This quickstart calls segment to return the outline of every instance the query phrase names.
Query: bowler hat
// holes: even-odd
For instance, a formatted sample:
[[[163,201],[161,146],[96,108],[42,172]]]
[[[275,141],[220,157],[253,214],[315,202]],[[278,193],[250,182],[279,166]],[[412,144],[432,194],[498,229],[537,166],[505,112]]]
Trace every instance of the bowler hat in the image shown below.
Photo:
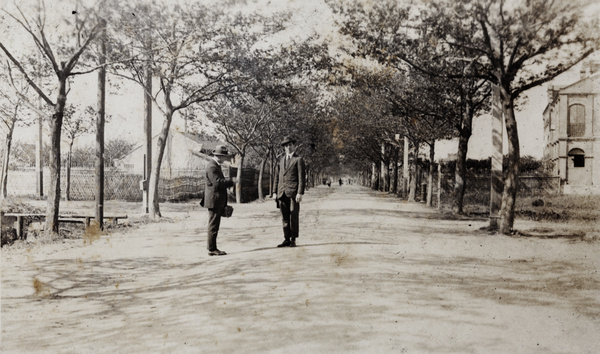
[[[213,151],[212,152],[213,155],[225,156],[229,156],[231,155],[228,151],[227,146],[223,145],[217,145]]]
[[[284,146],[290,143],[296,143],[296,141],[293,137],[289,136],[285,136],[281,144],[281,146]]]

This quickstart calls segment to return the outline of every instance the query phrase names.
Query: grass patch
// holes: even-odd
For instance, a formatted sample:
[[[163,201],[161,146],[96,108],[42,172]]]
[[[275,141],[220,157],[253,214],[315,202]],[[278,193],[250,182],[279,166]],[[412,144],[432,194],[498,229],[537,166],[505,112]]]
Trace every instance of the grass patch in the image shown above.
[[[543,196],[529,197],[518,198],[515,207],[517,216],[533,220],[546,221],[580,221],[591,222],[600,220],[600,196],[596,195],[547,195]]]
[[[567,195],[544,194],[533,196],[517,196],[517,200],[515,206],[516,217],[529,220],[557,222],[572,221],[592,222],[600,220],[600,195]],[[464,205],[464,210],[467,215],[480,215],[489,213],[489,193],[482,193],[470,192],[465,194]]]

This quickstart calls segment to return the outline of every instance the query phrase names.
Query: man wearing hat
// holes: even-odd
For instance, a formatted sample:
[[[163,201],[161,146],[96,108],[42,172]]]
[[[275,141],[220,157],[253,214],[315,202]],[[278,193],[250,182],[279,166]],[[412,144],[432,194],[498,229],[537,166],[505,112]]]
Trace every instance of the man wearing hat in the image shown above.
[[[228,201],[227,188],[231,187],[235,184],[235,179],[226,179],[223,174],[221,164],[232,157],[228,152],[227,146],[221,145],[217,145],[212,152],[211,160],[208,162],[205,173],[205,184],[204,207],[208,209],[208,239],[207,243],[208,253],[211,256],[219,256],[226,255],[226,252],[220,251],[217,247],[217,237],[220,225],[222,213]]]
[[[305,164],[303,158],[298,156],[295,152],[296,148],[296,142],[294,138],[286,135],[281,144],[284,147],[285,153],[281,158],[278,164],[275,172],[274,191],[273,197],[278,201],[282,216],[283,230],[285,240],[278,247],[296,247],[296,239],[299,235],[299,211],[301,202],[305,187]]]

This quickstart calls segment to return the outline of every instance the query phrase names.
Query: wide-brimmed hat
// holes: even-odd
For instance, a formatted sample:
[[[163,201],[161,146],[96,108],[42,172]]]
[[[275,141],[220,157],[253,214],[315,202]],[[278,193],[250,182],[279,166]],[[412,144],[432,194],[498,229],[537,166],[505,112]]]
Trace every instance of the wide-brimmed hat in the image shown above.
[[[212,152],[213,155],[224,156],[231,156],[231,155],[228,151],[228,150],[227,146],[223,145],[217,145],[213,151]]]
[[[281,146],[284,146],[290,143],[296,143],[296,141],[293,137],[289,136],[285,136],[281,144]]]

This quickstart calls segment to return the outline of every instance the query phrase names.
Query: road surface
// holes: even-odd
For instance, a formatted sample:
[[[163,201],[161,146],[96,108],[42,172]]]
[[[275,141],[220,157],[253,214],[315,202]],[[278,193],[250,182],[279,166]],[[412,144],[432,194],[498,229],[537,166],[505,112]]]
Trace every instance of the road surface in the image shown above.
[[[100,236],[46,245],[2,249],[1,349],[2,353],[187,353],[329,353],[333,352],[380,353],[399,352],[600,353],[600,304],[599,243],[564,239],[527,238],[492,235],[480,230],[488,221],[471,219],[452,220],[421,204],[407,203],[388,195],[354,185],[310,188],[302,203],[300,236],[297,248],[276,248],[283,239],[278,211],[273,202],[234,205],[233,218],[223,220],[218,242],[226,257],[208,257],[206,249],[206,212],[194,203],[163,206],[164,221],[113,231]]]

